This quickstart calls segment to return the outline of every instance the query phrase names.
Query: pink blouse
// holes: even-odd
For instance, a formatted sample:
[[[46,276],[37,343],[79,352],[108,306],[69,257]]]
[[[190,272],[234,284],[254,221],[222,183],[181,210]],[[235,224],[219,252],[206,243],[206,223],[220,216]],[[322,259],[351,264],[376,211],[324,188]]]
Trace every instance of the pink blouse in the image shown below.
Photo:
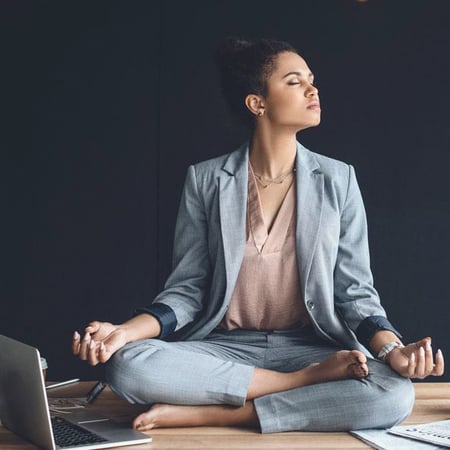
[[[247,215],[247,237],[245,253],[236,284],[227,312],[219,327],[230,330],[238,328],[261,330],[281,330],[309,324],[309,318],[305,308],[301,292],[296,253],[295,229],[296,223],[296,203],[295,180],[291,185],[282,203],[269,234],[265,224],[257,183],[250,165],[249,166]]]

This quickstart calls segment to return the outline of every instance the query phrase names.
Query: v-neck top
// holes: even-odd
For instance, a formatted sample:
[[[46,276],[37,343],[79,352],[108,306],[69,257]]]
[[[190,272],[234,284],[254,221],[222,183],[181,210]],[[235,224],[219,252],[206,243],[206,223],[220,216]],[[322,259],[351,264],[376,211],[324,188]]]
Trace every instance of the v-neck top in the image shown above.
[[[246,246],[243,260],[227,312],[219,327],[230,330],[239,328],[261,330],[279,330],[288,329],[308,324],[309,317],[302,299],[297,261],[295,232],[296,224],[296,200],[295,179],[289,188],[269,232],[264,221],[263,211],[256,180],[249,164],[247,211],[246,221],[247,235]]]

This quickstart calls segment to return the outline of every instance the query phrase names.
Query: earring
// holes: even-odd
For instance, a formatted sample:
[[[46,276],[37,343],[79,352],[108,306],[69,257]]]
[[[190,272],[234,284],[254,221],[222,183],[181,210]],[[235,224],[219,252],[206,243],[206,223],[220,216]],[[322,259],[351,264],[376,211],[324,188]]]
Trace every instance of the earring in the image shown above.
[[[257,117],[262,117],[264,113],[263,111],[259,111],[257,115],[259,116]]]

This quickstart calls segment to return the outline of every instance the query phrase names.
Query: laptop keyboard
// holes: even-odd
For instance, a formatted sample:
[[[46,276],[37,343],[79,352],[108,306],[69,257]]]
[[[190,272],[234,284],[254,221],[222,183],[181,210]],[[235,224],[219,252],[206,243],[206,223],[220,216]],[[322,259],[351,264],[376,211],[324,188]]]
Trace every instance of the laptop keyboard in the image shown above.
[[[101,442],[106,442],[107,440],[98,435],[80,427],[67,421],[60,417],[52,417],[52,426],[56,445],[60,447],[67,447],[81,445],[93,444]]]

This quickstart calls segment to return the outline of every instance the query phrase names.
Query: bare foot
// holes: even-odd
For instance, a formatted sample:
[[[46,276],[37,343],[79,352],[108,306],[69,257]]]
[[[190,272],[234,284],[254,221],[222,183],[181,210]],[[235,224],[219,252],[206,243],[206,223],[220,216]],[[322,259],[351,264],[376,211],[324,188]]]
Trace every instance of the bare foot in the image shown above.
[[[343,350],[337,352],[322,362],[313,364],[304,369],[305,373],[304,374],[311,380],[309,384],[315,384],[330,381],[353,378],[359,379],[367,377],[369,372],[367,364],[366,365],[367,359],[365,355],[359,351],[355,350],[349,351]]]
[[[235,425],[255,427],[259,425],[254,406],[252,401],[246,403],[244,407],[236,407],[225,405],[206,405],[192,406],[161,404],[154,404],[148,411],[141,414],[134,419],[133,424],[133,428],[139,431],[147,431],[154,428],[179,427],[196,426],[230,426]]]
[[[162,404],[154,404],[148,411],[141,414],[136,417],[133,422],[133,428],[139,431],[146,431],[154,428],[186,426],[196,426],[197,424],[199,414],[201,411],[198,406],[186,406]]]

